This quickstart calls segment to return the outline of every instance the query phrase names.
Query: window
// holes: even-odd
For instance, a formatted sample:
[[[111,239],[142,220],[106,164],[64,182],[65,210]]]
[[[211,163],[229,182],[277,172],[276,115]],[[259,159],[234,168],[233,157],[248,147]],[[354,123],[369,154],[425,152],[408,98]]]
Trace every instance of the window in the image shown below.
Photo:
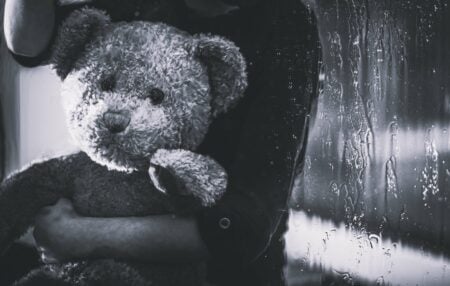
[[[449,130],[450,124],[449,99],[450,75],[449,6],[448,1],[319,1],[314,4],[317,13],[323,50],[323,82],[316,116],[310,135],[304,170],[298,181],[293,200],[293,207],[303,211],[293,213],[288,237],[288,254],[291,261],[288,272],[292,278],[292,285],[330,285],[326,282],[337,280],[349,285],[450,285],[450,277],[448,273],[450,248],[449,200],[450,159]]]

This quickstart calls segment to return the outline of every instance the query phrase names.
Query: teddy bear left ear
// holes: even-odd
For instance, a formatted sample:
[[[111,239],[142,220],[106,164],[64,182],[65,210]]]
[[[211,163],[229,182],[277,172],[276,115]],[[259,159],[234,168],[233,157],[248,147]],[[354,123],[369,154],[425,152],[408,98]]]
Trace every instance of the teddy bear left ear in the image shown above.
[[[50,61],[58,76],[63,80],[72,71],[76,62],[85,50],[88,44],[98,32],[108,25],[111,21],[109,16],[104,12],[100,10],[92,8],[84,8],[71,13],[62,24],[59,29],[53,46]]]
[[[246,62],[238,47],[232,42],[222,37],[209,35],[200,34],[195,36],[195,53],[206,66],[209,74],[210,91],[213,97],[212,102],[213,117],[227,111],[230,106],[232,106],[242,97],[247,86]]]

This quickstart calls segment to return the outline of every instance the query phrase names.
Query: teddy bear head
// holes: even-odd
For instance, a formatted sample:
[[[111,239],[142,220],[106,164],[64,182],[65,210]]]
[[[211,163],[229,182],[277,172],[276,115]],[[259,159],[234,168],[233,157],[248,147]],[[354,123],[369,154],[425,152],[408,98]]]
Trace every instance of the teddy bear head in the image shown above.
[[[245,61],[238,48],[231,42],[221,37],[209,35],[192,35],[171,26],[162,23],[140,22],[121,22],[113,23],[105,13],[96,9],[86,8],[72,13],[62,25],[56,37],[51,63],[62,80],[62,99],[68,122],[69,130],[81,149],[95,161],[112,169],[124,171],[132,171],[145,167],[153,153],[159,149],[181,149],[194,150],[202,141],[213,119],[231,107],[243,94],[247,84]]]

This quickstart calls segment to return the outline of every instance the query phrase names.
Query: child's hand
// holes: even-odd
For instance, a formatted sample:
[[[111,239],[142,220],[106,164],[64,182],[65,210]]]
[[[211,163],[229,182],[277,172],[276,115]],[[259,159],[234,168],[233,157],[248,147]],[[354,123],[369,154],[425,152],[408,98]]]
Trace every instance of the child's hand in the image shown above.
[[[71,240],[73,237],[68,238],[67,235],[71,233],[72,226],[80,216],[75,212],[70,201],[63,199],[53,206],[44,208],[36,218],[35,222],[34,237],[38,246],[38,250],[40,253],[42,262],[47,263],[56,263],[70,259],[78,256],[84,251],[78,247],[71,247]]]
[[[114,218],[84,217],[77,214],[68,200],[60,200],[57,204],[44,210],[36,220],[34,235],[44,263],[54,263],[85,259],[110,258],[119,258],[136,260],[148,262],[165,263],[195,262],[207,260],[209,253],[198,231],[196,219],[192,217],[178,217],[171,215],[165,215],[142,217],[122,217]]]

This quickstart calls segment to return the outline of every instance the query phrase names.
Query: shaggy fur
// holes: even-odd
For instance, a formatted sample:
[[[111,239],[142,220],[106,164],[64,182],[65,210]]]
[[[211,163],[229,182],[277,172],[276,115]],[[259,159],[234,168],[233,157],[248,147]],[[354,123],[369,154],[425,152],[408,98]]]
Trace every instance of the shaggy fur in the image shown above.
[[[227,189],[227,173],[214,159],[193,152],[202,141],[214,117],[225,111],[241,97],[246,86],[245,61],[235,45],[223,38],[207,35],[191,35],[162,23],[136,22],[111,23],[107,15],[95,9],[83,9],[72,14],[62,26],[55,43],[52,65],[63,80],[62,96],[69,130],[83,152],[76,154],[36,163],[4,180],[0,192],[0,250],[22,234],[32,223],[35,216],[41,208],[53,204],[62,197],[71,199],[78,214],[96,217],[139,216],[169,213],[192,213],[203,207],[213,205]],[[141,265],[124,261],[104,260],[62,264],[36,270],[16,285],[41,285],[45,281],[50,285],[200,285],[204,282],[200,265]]]
[[[214,204],[222,195],[225,191],[227,186],[227,175],[224,169],[211,158],[188,151],[184,150],[169,150],[159,149],[154,155],[150,162],[152,165],[149,170],[153,182],[159,182],[155,166],[159,166],[173,174],[169,178],[176,178],[176,182],[180,182],[173,192],[166,187],[154,184],[158,189],[164,193],[180,193],[185,196],[193,196],[199,199],[201,205],[206,207]],[[197,174],[200,176],[192,176],[192,174]],[[197,164],[193,164],[190,162],[197,162]],[[209,174],[215,174],[211,177]]]
[[[56,45],[55,70],[65,70],[69,67],[74,67],[64,80],[62,94],[71,133],[83,149],[87,153],[96,161],[113,169],[132,171],[141,167],[143,158],[148,158],[158,149],[183,149],[194,150],[202,141],[213,118],[231,106],[243,95],[246,85],[245,62],[237,47],[232,42],[216,36],[198,35],[192,36],[173,27],[160,23],[139,22],[125,23],[111,23],[106,20],[104,14],[90,9],[84,9],[71,16],[62,27],[59,40]],[[103,114],[108,111],[128,111],[131,115],[131,124],[122,134],[110,134],[103,121]],[[71,39],[83,42],[82,38],[92,38],[93,32],[86,28],[86,24],[94,27],[96,37],[90,40],[85,47],[85,52],[79,57],[79,44],[72,44]],[[151,99],[151,94],[154,89],[163,91],[164,97],[161,103],[155,104]],[[105,81],[110,87],[105,90]],[[97,19],[84,20],[88,17]]]

